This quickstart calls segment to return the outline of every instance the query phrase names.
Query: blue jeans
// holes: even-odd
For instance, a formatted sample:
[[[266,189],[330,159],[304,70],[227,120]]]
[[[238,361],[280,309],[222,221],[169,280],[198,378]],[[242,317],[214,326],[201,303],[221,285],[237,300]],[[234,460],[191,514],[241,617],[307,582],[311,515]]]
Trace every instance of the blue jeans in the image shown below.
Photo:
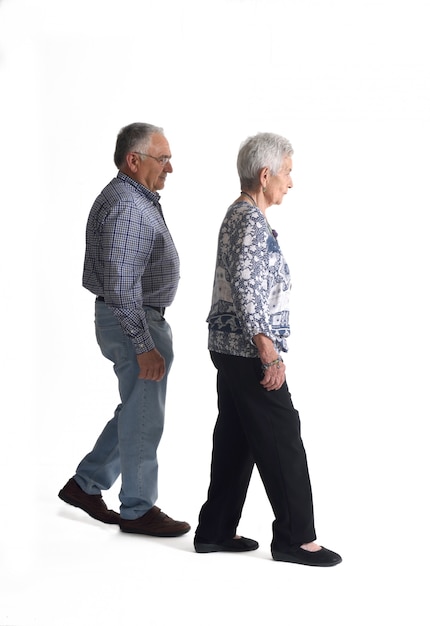
[[[125,334],[116,318],[104,302],[96,301],[95,310],[96,337],[103,355],[113,362],[115,373],[118,379],[121,403],[116,409],[113,418],[106,424],[93,449],[79,464],[74,479],[87,494],[100,494],[101,490],[109,489],[121,473],[120,514],[125,519],[136,519],[152,508],[158,497],[158,472],[157,449],[163,432],[167,378],[173,359],[171,327],[159,312],[149,307],[144,307],[150,333],[157,348],[164,358],[166,365],[166,374],[160,382],[150,381],[138,378],[139,369],[133,344]]]

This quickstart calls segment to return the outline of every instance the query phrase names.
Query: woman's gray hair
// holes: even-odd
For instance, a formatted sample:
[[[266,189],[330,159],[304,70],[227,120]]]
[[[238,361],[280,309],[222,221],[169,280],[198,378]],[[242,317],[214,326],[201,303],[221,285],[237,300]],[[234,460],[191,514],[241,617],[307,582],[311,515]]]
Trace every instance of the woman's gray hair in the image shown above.
[[[145,152],[150,142],[151,136],[156,133],[164,135],[164,132],[162,128],[146,123],[132,123],[122,128],[118,134],[116,144],[114,155],[114,159],[115,165],[119,168],[124,165],[126,159],[126,155],[134,150],[139,149],[139,151]]]
[[[250,137],[243,142],[239,150],[237,161],[237,167],[242,189],[255,190],[258,186],[260,173],[263,168],[268,167],[272,175],[277,174],[282,166],[282,162],[285,156],[291,156],[293,153],[293,149],[289,140],[279,135],[271,133],[260,133]]]

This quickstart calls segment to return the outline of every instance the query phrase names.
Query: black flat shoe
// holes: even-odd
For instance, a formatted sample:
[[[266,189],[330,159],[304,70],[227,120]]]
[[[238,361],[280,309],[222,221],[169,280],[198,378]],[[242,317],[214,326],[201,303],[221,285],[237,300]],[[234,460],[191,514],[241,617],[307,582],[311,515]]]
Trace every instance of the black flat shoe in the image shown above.
[[[282,552],[272,551],[272,556],[275,561],[281,561],[299,564],[312,566],[327,567],[339,564],[342,560],[341,556],[338,554],[321,546],[321,549],[315,552],[311,552],[302,548],[297,548],[296,550],[289,552]]]
[[[257,541],[244,537],[240,537],[224,541],[218,544],[212,543],[205,543],[194,539],[194,546],[197,553],[205,553],[225,551],[226,552],[242,552],[256,550],[259,546]]]

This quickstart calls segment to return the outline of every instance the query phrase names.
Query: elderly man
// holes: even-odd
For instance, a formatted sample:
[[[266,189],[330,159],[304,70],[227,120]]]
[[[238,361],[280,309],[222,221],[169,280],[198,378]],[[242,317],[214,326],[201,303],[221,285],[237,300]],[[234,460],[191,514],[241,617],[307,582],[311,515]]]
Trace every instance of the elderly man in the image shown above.
[[[163,431],[167,376],[173,360],[171,329],[164,317],[165,310],[173,301],[179,281],[179,259],[174,243],[164,220],[158,193],[164,186],[167,175],[172,172],[170,149],[162,128],[143,123],[134,123],[123,128],[118,134],[114,159],[119,172],[97,197],[90,212],[87,225],[83,285],[96,296],[95,309],[96,337],[103,355],[113,362],[115,374],[118,378],[121,402],[92,449],[79,464],[75,474],[58,493],[59,497],[67,503],[80,508],[94,518],[109,524],[119,524],[121,531],[163,537],[179,536],[190,530],[189,523],[172,520],[155,505],[158,495],[157,481],[158,475],[157,450]],[[100,494],[111,487],[121,473],[120,514],[108,509]]]

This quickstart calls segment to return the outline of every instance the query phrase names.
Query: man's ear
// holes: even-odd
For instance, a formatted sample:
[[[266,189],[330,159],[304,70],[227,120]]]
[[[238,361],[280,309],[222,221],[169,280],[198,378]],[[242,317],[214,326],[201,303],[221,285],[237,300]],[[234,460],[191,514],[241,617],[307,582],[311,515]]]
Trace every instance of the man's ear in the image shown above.
[[[126,161],[126,165],[131,172],[136,173],[138,168],[139,160],[140,159],[139,155],[134,152],[131,152],[127,153],[125,161]]]

